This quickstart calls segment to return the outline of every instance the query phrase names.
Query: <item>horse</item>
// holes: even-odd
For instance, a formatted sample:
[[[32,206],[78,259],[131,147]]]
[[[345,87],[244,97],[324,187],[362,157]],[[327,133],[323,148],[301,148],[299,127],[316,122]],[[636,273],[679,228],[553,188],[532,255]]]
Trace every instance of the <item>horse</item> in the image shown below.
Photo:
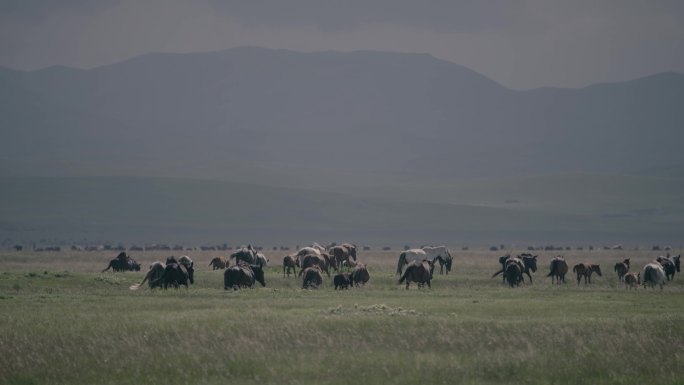
[[[167,258],[167,263],[161,277],[161,282],[165,290],[167,289],[169,285],[173,285],[177,289],[180,285],[184,285],[188,289],[189,274],[184,264],[173,262],[169,263],[169,258]],[[175,261],[175,258],[171,257],[170,258]]]
[[[505,270],[509,263],[514,263],[519,264],[522,272],[523,273],[527,274],[530,280],[530,283],[532,283],[532,278],[530,272],[530,270],[535,273],[537,269],[537,256],[528,253],[524,253],[516,257],[511,257],[510,255],[506,255],[499,258],[499,262],[502,263],[502,269],[493,274],[492,279],[496,276],[505,272]],[[504,274],[504,281],[506,280],[506,276]]]
[[[623,277],[628,273],[630,266],[630,259],[628,258],[626,259],[625,259],[621,262],[616,263],[614,267],[614,271],[617,272],[618,278],[621,283],[623,281]]]
[[[446,273],[448,274],[451,269],[451,262],[453,259],[448,249],[444,246],[439,246],[435,247],[425,247],[418,249],[412,249],[406,250],[400,254],[397,267],[397,275],[401,275],[402,269],[404,266],[414,261],[418,261],[419,262],[426,259],[432,262],[438,257],[442,257],[446,262]]]
[[[340,245],[329,248],[327,252],[330,256],[330,261],[333,268],[338,272],[338,266],[341,267],[343,263],[347,262],[351,259],[357,260],[356,259],[348,248],[342,245]]]
[[[127,260],[122,262],[119,258],[115,258],[111,260],[106,268],[102,272],[109,270],[111,268],[114,272],[133,271],[140,271],[141,265],[131,258],[127,256]]]
[[[162,279],[166,265],[162,262],[157,261],[151,264],[149,269],[146,275],[142,281],[138,284],[131,285],[129,288],[131,290],[138,290],[147,280],[150,289],[154,289],[156,287],[162,287]]]
[[[231,260],[236,259],[236,266],[241,261],[250,264],[255,264],[257,259],[257,253],[255,250],[248,248],[242,248],[237,250],[229,256],[227,263],[228,266]]]
[[[258,265],[239,264],[226,269],[224,273],[224,290],[228,290],[232,288],[234,290],[241,288],[252,287],[255,282],[259,282],[265,288],[264,270]]]
[[[287,276],[289,277],[291,271],[293,271],[293,274],[296,275],[296,262],[294,258],[290,255],[286,255],[283,259],[283,276],[284,278],[287,270]]]
[[[333,278],[334,289],[337,290],[339,286],[340,290],[345,289],[350,288],[348,287],[352,285],[351,277],[349,273],[337,273]]]
[[[358,287],[359,285],[364,286],[368,282],[370,277],[367,269],[366,265],[358,262],[351,272],[351,284]]]
[[[226,269],[226,259],[222,257],[214,257],[209,264],[209,266],[212,266],[212,270]]]
[[[314,266],[318,266],[321,271],[325,271],[328,277],[330,277],[327,260],[321,256],[312,254],[304,257],[301,263],[301,269],[299,275],[300,277],[306,268]]]
[[[567,263],[564,258],[564,257],[559,255],[551,260],[550,268],[550,272],[546,277],[552,276],[552,283],[554,283],[554,278],[559,285],[561,282],[565,283],[565,276],[568,271],[568,267]]]
[[[505,267],[504,276],[505,280],[509,283],[510,287],[518,286],[523,282],[523,269],[522,264],[515,261],[515,258],[509,260]]]
[[[315,265],[316,266],[311,266],[304,269],[300,271],[300,277],[303,273],[303,284],[302,288],[305,289],[311,288],[316,289],[322,285],[323,280],[320,267]]]
[[[655,260],[661,264],[664,270],[666,277],[668,281],[674,278],[675,272],[680,272],[680,254],[676,257],[672,257],[668,255],[666,256],[660,256]]]
[[[184,267],[187,272],[190,284],[194,284],[194,263],[190,257],[186,255],[184,255],[179,258],[179,264],[180,264]]]
[[[262,269],[266,267],[269,261],[265,256],[264,254],[260,253],[256,253],[255,257],[255,261],[254,264],[260,266]]]
[[[633,288],[636,290],[639,284],[640,286],[641,282],[641,273],[625,273],[624,278],[625,288]]]
[[[583,276],[586,284],[591,283],[591,275],[595,272],[600,276],[602,276],[600,265],[596,264],[582,263],[578,263],[573,268],[573,272],[576,272],[578,285],[579,287],[581,280]]]
[[[659,285],[661,290],[663,290],[663,286],[665,282],[666,278],[666,274],[663,267],[660,263],[654,261],[644,266],[641,275],[643,279],[643,284],[645,288],[648,283],[652,289],[657,285]]]
[[[406,290],[408,290],[411,282],[417,282],[418,288],[422,288],[426,283],[429,289],[431,286],[431,282],[434,270],[434,262],[425,258],[422,262],[414,261],[408,264],[404,272],[397,283],[401,285],[404,280],[406,281]]]

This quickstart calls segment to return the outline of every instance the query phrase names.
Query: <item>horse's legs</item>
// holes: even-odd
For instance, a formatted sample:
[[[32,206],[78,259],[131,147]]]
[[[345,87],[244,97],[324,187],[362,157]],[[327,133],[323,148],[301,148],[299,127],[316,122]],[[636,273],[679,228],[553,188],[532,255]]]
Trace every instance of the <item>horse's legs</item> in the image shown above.
[[[432,289],[431,288],[431,283],[429,279],[426,283],[427,283],[428,288]]]
[[[529,272],[529,271],[524,272],[527,274],[530,280],[530,284],[532,284],[532,278],[530,273]]]
[[[406,286],[406,290],[409,290],[409,284],[410,284],[408,280],[407,279]]]

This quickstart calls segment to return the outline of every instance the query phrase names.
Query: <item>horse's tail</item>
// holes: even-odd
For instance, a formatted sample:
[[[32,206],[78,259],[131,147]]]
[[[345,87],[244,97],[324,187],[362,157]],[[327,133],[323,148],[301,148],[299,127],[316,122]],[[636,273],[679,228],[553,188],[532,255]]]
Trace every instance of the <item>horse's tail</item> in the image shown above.
[[[502,269],[493,274],[491,278],[493,278],[500,274],[504,272],[504,270]]]
[[[401,275],[402,271],[401,270],[404,264],[405,265],[407,263],[406,260],[406,253],[404,252],[402,252],[399,257],[397,269],[396,275]]]
[[[114,266],[112,266],[113,262],[114,261],[110,261],[108,266],[103,270],[101,271],[104,272],[108,270]]]
[[[406,270],[401,276],[398,282],[398,284],[401,284],[406,278],[408,274],[411,269],[412,266],[406,269]]]
[[[550,271],[548,275],[545,277],[549,277],[552,276],[556,274],[558,270],[557,263],[557,259],[556,261],[555,259],[551,261],[550,267]]]
[[[212,266],[214,263],[215,259],[212,259],[208,266]]]
[[[134,284],[129,287],[130,290],[137,290],[148,280],[152,273],[154,269],[150,269],[147,273],[143,280],[138,284]]]
[[[579,265],[575,265],[574,267],[573,265],[573,272],[577,272],[577,271],[579,267]]]

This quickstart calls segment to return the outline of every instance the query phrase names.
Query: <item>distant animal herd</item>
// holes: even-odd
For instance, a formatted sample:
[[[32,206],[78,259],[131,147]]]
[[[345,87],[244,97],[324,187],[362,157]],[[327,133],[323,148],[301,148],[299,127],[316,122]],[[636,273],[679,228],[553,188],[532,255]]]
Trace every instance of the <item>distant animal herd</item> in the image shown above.
[[[335,290],[363,286],[371,280],[367,265],[357,260],[357,247],[351,243],[333,244],[325,247],[314,243],[282,258],[283,277],[299,277],[302,289],[318,289],[324,284],[324,273],[330,279],[332,269],[336,274],[331,278]],[[419,288],[426,286],[430,289],[436,264],[440,263],[440,274],[450,274],[452,267],[453,259],[447,247],[443,246],[418,248],[402,251],[398,258],[396,273],[399,277],[398,284],[405,284],[408,291],[412,282]],[[224,290],[232,290],[253,287],[257,282],[265,287],[265,268],[269,261],[264,255],[250,245],[238,249],[227,258],[215,257],[207,265],[214,270],[224,270]],[[641,286],[662,289],[665,282],[673,279],[676,272],[680,272],[680,255],[672,256],[668,255],[658,257],[637,272],[632,272],[629,258],[615,264],[614,269],[619,281],[631,290]],[[151,264],[143,280],[131,286],[131,290],[137,290],[147,282],[149,288],[187,287],[194,282],[194,261],[185,255],[178,258],[168,257],[164,262],[158,261]],[[502,274],[502,281],[513,288],[525,283],[525,275],[532,284],[532,274],[537,271],[537,255],[523,253],[517,256],[505,255],[498,258],[500,269],[493,274],[492,278]],[[570,268],[564,257],[559,255],[551,259],[549,272],[545,277],[551,277],[551,283],[563,284]],[[592,274],[603,275],[600,265],[586,262],[573,265],[572,272],[576,274],[577,284],[590,285]],[[140,271],[140,264],[123,251],[102,271]]]

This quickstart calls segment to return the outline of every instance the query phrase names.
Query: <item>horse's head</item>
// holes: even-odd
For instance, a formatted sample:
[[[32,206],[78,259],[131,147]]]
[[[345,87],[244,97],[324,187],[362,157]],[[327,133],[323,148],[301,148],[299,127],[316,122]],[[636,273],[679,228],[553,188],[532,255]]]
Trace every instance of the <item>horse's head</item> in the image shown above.
[[[594,271],[600,276],[602,276],[602,271],[601,273],[600,265],[592,265],[591,268]]]
[[[265,286],[265,281],[264,277],[265,277],[263,269],[258,265],[251,265],[252,270],[254,273],[254,277],[256,281],[260,283],[264,288]]]
[[[524,256],[522,257],[525,267],[532,271],[532,272],[536,272],[537,268],[537,257],[536,255],[534,256]]]
[[[499,263],[501,264],[505,264],[508,259],[510,258],[510,254],[507,254],[500,257],[499,258]]]

